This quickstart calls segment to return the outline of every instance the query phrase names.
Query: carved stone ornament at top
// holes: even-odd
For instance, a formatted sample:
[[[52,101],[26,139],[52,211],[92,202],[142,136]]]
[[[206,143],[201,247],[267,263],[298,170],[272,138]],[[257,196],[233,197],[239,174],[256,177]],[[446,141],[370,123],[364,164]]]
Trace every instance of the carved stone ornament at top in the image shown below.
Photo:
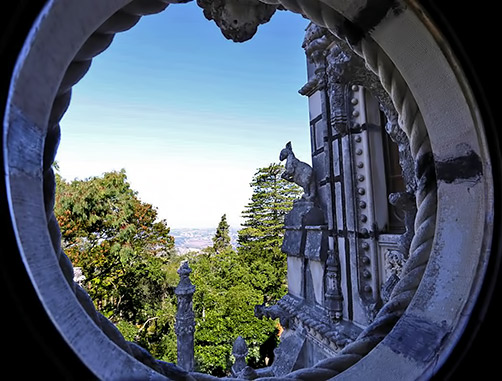
[[[193,294],[195,290],[195,286],[191,282],[189,276],[192,271],[187,261],[182,262],[182,263],[177,271],[180,277],[179,283],[175,290],[176,295]]]
[[[218,26],[225,37],[236,42],[243,42],[252,38],[255,34],[259,25],[269,22],[279,5],[264,4],[256,0],[197,0],[198,6],[202,8],[205,17],[209,20],[213,20]]]
[[[324,86],[324,77],[326,64],[325,59],[327,48],[333,40],[333,37],[329,31],[314,24],[310,24],[307,30],[302,46],[304,48],[307,58],[314,65],[314,76],[310,78],[308,82],[298,92],[303,95],[309,95],[317,89]]]
[[[231,368],[233,376],[237,376],[247,365],[246,361],[246,357],[248,354],[248,348],[246,343],[242,336],[238,336],[234,342],[232,350],[232,354],[236,360]]]
[[[314,201],[316,196],[316,192],[315,175],[312,167],[308,164],[296,158],[293,152],[291,142],[288,142],[285,147],[281,150],[279,158],[282,161],[286,159],[285,170],[280,177],[286,180],[295,183],[304,189],[304,193],[301,199],[308,201]]]
[[[261,305],[255,305],[254,310],[254,316],[260,319],[267,317],[273,319],[277,319],[278,317],[280,323],[282,327],[287,328],[289,327],[291,315],[286,311],[277,305],[266,306],[265,303]]]
[[[381,287],[381,297],[383,302],[386,303],[390,298],[393,289],[400,279],[401,275],[402,269],[406,261],[404,254],[402,252],[395,250],[387,250],[384,257],[385,264],[385,270],[388,275],[387,278]]]
[[[343,304],[343,295],[341,290],[340,265],[338,255],[334,250],[329,250],[328,257],[326,264],[326,278],[325,280],[326,284],[325,303],[330,319],[335,320],[339,320],[342,318]]]

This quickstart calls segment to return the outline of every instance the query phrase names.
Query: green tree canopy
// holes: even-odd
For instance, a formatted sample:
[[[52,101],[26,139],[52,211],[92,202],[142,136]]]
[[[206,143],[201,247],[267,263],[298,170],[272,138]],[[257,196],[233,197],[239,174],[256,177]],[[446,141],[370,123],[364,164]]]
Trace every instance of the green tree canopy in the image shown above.
[[[224,252],[215,253],[211,256],[198,255],[193,264],[194,269],[192,278],[196,288],[193,302],[196,319],[195,346],[195,356],[198,370],[218,376],[228,375],[232,364],[231,353],[234,341],[240,335],[247,341],[250,351],[249,360],[255,365],[260,363],[260,348],[265,341],[276,333],[276,323],[269,320],[260,320],[254,317],[254,305],[262,303],[263,295],[253,287],[247,265],[241,261],[235,251],[229,249]]]
[[[148,349],[162,358],[169,349],[170,355],[166,357],[172,362],[175,355],[175,346],[165,342],[163,347],[160,342],[163,337],[171,335],[172,342],[175,310],[174,288],[178,281],[176,264],[173,260],[174,240],[170,234],[165,220],[159,220],[157,210],[151,205],[141,201],[128,182],[126,174],[124,170],[105,173],[101,176],[68,182],[56,174],[56,195],[55,214],[60,226],[62,237],[62,247],[75,267],[80,267],[86,279],[84,286],[94,302],[98,310],[115,323],[123,332],[127,339],[137,339]],[[149,344],[156,342],[156,347]]]
[[[240,335],[246,340],[249,350],[248,363],[255,367],[265,366],[267,356],[270,361],[273,357],[273,349],[277,342],[278,322],[267,319],[259,320],[254,315],[254,306],[260,304],[277,300],[286,293],[286,257],[281,251],[284,215],[292,208],[293,200],[301,194],[300,187],[279,178],[284,168],[276,163],[267,167],[258,169],[251,182],[253,193],[250,201],[243,212],[245,219],[244,228],[239,231],[239,245],[236,251],[232,249],[225,215],[224,214],[213,238],[213,247],[207,248],[212,255],[201,255],[194,258],[193,269],[193,280],[196,287],[194,298],[194,306],[196,315],[195,353],[199,370],[221,376],[228,374],[232,364],[230,355],[234,341]]]
[[[141,201],[128,183],[125,171],[106,173],[102,176],[68,182],[56,175],[57,187],[55,213],[61,228],[63,248],[75,266],[81,267],[86,278],[85,287],[99,310],[116,324],[127,339],[136,341],[158,358],[167,361],[176,361],[176,337],[173,330],[176,308],[174,290],[179,280],[176,272],[183,257],[174,255],[174,241],[164,220],[159,220],[156,209],[151,205]],[[226,214],[222,216],[213,239],[213,245],[204,251],[207,255],[192,254],[186,255],[193,270],[192,280],[196,287],[193,304],[196,316],[195,351],[198,370],[218,375],[228,375],[232,363],[231,351],[234,340],[240,335],[246,340],[249,348],[248,363],[256,367],[264,366],[266,357],[273,357],[272,351],[277,339],[278,323],[267,319],[261,320],[254,317],[254,305],[278,300],[286,291],[286,257],[281,251],[284,215],[291,209],[293,200],[302,193],[299,187],[280,178],[283,167],[276,163],[258,170],[251,181],[253,194],[243,213],[245,222],[239,234],[237,251],[232,248]]]

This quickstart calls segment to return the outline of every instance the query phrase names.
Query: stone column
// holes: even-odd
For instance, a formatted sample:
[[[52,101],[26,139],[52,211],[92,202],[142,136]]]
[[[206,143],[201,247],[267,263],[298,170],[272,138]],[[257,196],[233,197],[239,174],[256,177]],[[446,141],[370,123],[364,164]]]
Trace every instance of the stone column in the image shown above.
[[[195,321],[192,303],[193,295],[195,291],[195,287],[190,280],[189,275],[192,271],[187,261],[183,261],[178,271],[180,278],[179,283],[175,290],[177,297],[177,310],[175,326],[175,332],[177,336],[177,365],[189,372],[194,370],[194,339]]]

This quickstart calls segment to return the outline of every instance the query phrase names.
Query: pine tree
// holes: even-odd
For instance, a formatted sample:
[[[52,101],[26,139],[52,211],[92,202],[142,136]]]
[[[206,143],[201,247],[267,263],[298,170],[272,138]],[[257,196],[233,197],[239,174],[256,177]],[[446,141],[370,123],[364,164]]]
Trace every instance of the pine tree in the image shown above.
[[[285,170],[282,165],[273,163],[267,167],[258,169],[250,184],[253,189],[253,193],[250,202],[246,205],[243,215],[245,217],[244,228],[239,231],[238,241],[239,245],[239,255],[249,266],[253,274],[254,286],[263,292],[265,302],[275,301],[284,295],[286,291],[286,255],[280,251],[284,235],[284,217],[291,210],[294,200],[300,196],[302,192],[300,187],[281,178],[281,173]]]
[[[213,240],[213,248],[216,253],[221,253],[227,250],[232,248],[231,243],[231,239],[229,231],[230,226],[227,222],[226,218],[226,214],[222,216],[212,240]]]

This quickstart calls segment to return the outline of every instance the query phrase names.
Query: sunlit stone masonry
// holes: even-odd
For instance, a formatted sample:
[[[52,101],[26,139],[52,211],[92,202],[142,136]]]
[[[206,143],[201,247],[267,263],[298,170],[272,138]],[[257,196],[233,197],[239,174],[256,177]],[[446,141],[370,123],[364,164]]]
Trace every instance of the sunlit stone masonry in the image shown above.
[[[298,180],[305,169],[304,163],[294,168],[298,173],[283,177],[296,182],[307,190],[305,196],[296,202],[285,220],[285,236],[282,249],[287,255],[289,293],[274,306],[256,306],[256,315],[262,317],[279,318],[284,329],[274,363],[270,369],[260,371],[279,376],[297,369],[311,366],[323,359],[335,355],[356,338],[362,330],[370,324],[398,281],[414,233],[413,223],[416,212],[414,196],[415,188],[413,163],[407,138],[397,125],[397,115],[387,94],[381,87],[377,77],[366,69],[361,59],[325,29],[310,23],[303,44],[307,58],[308,82],[298,91],[309,99],[312,164],[312,191]],[[281,159],[286,159],[286,173],[290,159],[281,153]]]

